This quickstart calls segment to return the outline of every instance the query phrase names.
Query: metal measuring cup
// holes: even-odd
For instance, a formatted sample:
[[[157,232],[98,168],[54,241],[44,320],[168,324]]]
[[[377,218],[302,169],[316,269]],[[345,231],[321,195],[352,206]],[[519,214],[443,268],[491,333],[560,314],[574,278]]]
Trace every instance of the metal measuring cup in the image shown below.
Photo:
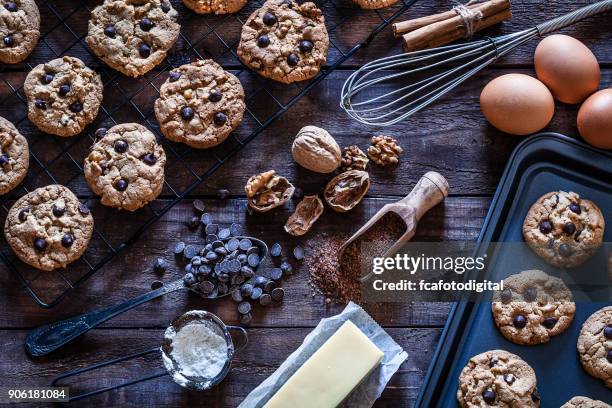
[[[177,332],[188,324],[195,322],[205,324],[225,339],[227,347],[227,358],[221,371],[213,378],[188,377],[182,374],[178,366],[171,356],[172,343],[169,339],[165,339],[161,347],[157,347],[114,359],[97,363],[86,367],[59,375],[51,382],[51,386],[69,386],[69,384],[57,384],[62,380],[99,369],[154,353],[160,353],[165,370],[157,373],[151,373],[136,379],[127,380],[120,384],[74,395],[70,395],[68,402],[79,400],[149,380],[168,375],[181,387],[201,391],[209,389],[220,383],[230,371],[232,361],[235,353],[241,351],[248,343],[248,337],[246,332],[242,327],[226,325],[219,317],[209,312],[201,310],[196,310],[187,312],[172,322],[170,327]],[[231,336],[231,331],[239,331],[243,341],[236,347]]]

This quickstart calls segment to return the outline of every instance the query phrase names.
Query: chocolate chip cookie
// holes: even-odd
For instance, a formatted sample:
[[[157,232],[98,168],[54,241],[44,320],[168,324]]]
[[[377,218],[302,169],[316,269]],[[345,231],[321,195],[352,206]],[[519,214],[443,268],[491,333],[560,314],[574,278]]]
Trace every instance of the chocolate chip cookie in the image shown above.
[[[576,396],[560,407],[563,408],[612,408],[612,406],[602,401],[597,400],[593,400],[587,397],[580,396]]]
[[[184,5],[193,11],[200,14],[207,14],[211,13],[218,14],[226,14],[238,12],[247,2],[247,0],[182,0]]]
[[[503,350],[491,350],[472,357],[462,371],[459,378],[459,387],[457,393],[457,399],[461,407],[488,407],[492,406],[499,407],[540,407],[540,401],[535,372],[529,365],[518,356]]]
[[[492,313],[496,325],[504,337],[516,344],[529,345],[539,344],[548,342],[551,336],[559,335],[568,328],[575,315],[575,306],[571,292],[561,279],[549,275],[539,270],[527,270],[504,279],[504,290],[494,292],[492,303]]]
[[[225,70],[212,60],[201,60],[193,63],[184,65],[170,72],[169,77],[160,89],[160,96],[155,103],[155,113],[162,132],[168,139],[184,143],[197,148],[209,148],[222,143],[235,128],[240,124],[245,110],[244,91],[238,78]]]
[[[323,14],[314,3],[310,2],[299,4],[291,0],[268,0],[264,5],[250,16],[243,27],[237,52],[242,62],[261,75],[283,83],[289,83],[306,80],[315,76],[326,61],[329,42],[328,34],[325,26]]]
[[[93,192],[101,196],[101,204],[130,211],[135,211],[156,198],[162,191],[164,180],[164,168],[166,160],[166,156],[162,146],[158,144],[154,134],[143,126],[135,123],[124,123],[108,129],[100,129],[95,133],[99,138],[92,147],[89,155],[85,159],[84,166],[85,178]]]
[[[603,216],[599,208],[591,201],[583,199],[577,194],[573,192],[556,191],[545,194],[534,203],[528,212],[523,225],[523,235],[526,242],[533,251],[549,264],[559,267],[575,267],[580,265],[593,255],[602,243],[605,224]]]
[[[94,53],[108,65],[126,75],[132,77],[137,77],[143,75],[162,61],[179,36],[180,27],[177,21],[178,14],[171,4],[169,0],[105,0],[103,4],[95,8],[91,15],[86,42]]]
[[[27,140],[15,127],[12,123],[4,118],[0,117],[0,195],[7,193],[17,186],[25,177],[27,173],[29,165],[29,149]]]
[[[588,318],[583,325],[577,343],[577,347],[580,360],[583,367],[590,375],[603,380],[605,384],[608,388],[612,388],[612,306],[607,306],[597,311]]]
[[[79,202],[76,196],[67,188],[61,185],[50,185],[37,189],[25,195],[15,202],[9,211],[6,219],[4,232],[8,243],[16,254],[23,262],[42,270],[49,271],[59,268],[63,268],[81,256],[85,251],[92,236],[94,221],[87,206]]]
[[[74,57],[65,56],[37,66],[27,75],[24,85],[24,89],[28,102],[28,118],[43,132],[66,137],[77,135],[96,118],[103,98],[103,86],[99,74],[89,68],[79,59]]]
[[[2,41],[0,44],[0,61],[4,63],[14,64],[22,61],[30,54],[37,44],[40,34],[40,17],[39,10],[34,0],[18,0],[8,1],[4,0],[0,6],[0,34]]]
[[[352,0],[363,9],[379,9],[383,8],[388,7],[396,3],[399,0]]]

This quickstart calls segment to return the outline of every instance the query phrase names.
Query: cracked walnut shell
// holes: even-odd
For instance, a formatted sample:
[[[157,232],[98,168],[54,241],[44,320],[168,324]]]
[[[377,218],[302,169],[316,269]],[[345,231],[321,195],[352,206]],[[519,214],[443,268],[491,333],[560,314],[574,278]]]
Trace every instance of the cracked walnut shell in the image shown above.
[[[282,205],[288,201],[294,193],[295,187],[285,178],[276,174],[275,170],[271,170],[250,177],[245,186],[245,191],[248,201],[248,205],[254,210],[260,212],[265,212]]]
[[[324,129],[314,126],[305,126],[300,130],[296,136],[292,146],[292,154],[295,161],[303,167],[309,170],[320,173],[331,173],[339,167],[341,162],[341,151],[339,146],[332,136]]]
[[[340,174],[332,179],[325,188],[324,195],[326,201],[332,209],[338,212],[345,212],[350,210],[358,204],[369,190],[370,184],[369,173],[359,170],[351,170]]]
[[[352,145],[344,148],[342,157],[341,162],[343,171],[354,170],[366,170],[369,160],[366,154],[356,145]]]
[[[397,144],[397,140],[389,136],[380,135],[372,137],[371,142],[372,146],[368,147],[368,155],[375,163],[380,165],[397,164],[399,161],[399,154],[404,150]]]
[[[288,219],[284,227],[288,233],[294,236],[301,236],[307,233],[312,226],[319,218],[323,212],[324,208],[323,203],[317,195],[313,195],[311,196],[305,196],[303,200],[297,205],[294,213]]]

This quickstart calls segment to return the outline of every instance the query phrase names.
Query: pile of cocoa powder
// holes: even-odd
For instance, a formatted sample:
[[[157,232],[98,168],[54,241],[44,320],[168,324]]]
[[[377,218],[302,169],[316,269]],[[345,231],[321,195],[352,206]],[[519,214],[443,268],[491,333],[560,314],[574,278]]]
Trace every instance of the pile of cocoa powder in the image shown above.
[[[372,258],[384,255],[390,244],[395,242],[406,230],[405,224],[399,216],[393,213],[388,213],[369,229],[360,239],[353,242],[346,248],[340,261],[338,259],[338,250],[350,236],[331,236],[324,234],[309,243],[307,266],[309,271],[309,283],[315,292],[324,295],[331,301],[339,303],[347,303],[351,301],[362,304],[361,289],[362,261],[371,270]]]

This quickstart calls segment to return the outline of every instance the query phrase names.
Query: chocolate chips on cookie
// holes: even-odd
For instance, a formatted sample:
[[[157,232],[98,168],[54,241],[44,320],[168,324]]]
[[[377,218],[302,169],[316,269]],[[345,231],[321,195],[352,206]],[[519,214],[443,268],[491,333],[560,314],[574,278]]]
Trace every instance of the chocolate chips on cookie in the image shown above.
[[[12,64],[25,60],[35,47],[38,41],[40,34],[40,15],[39,10],[34,0],[17,0],[19,1],[5,2],[0,8],[0,32],[3,33],[0,45],[0,62]]]
[[[26,176],[29,165],[29,149],[27,140],[15,127],[10,121],[0,117],[0,195],[7,193],[17,186]]]

